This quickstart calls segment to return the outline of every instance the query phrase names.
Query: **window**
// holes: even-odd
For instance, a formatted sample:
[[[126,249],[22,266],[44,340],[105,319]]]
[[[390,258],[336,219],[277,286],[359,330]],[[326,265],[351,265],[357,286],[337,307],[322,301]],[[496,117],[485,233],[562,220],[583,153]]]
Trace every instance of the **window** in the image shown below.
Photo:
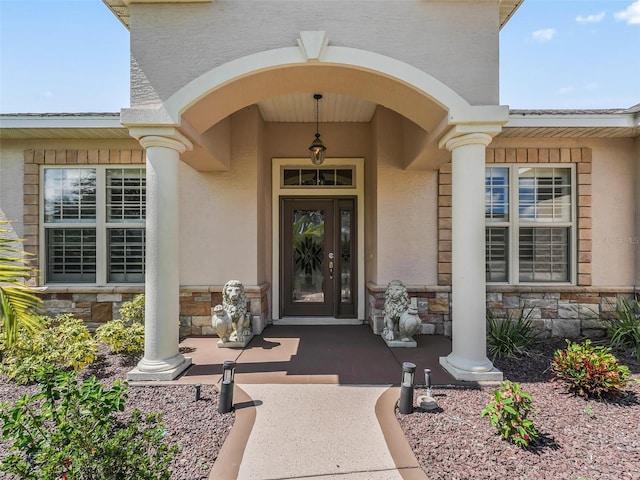
[[[284,188],[290,187],[325,188],[329,187],[332,188],[344,187],[351,188],[354,186],[353,182],[354,178],[353,171],[353,167],[326,167],[321,168],[283,168],[281,171],[281,186]]]
[[[108,283],[144,283],[146,178],[144,169],[127,167],[115,168],[108,167],[70,168],[46,167],[43,171],[44,268],[47,283],[89,283],[101,285]]]
[[[486,260],[486,281],[491,282],[521,283],[554,282],[572,283],[574,274],[572,266],[575,233],[573,179],[573,167],[508,165],[498,167],[494,166],[486,168],[485,182]]]

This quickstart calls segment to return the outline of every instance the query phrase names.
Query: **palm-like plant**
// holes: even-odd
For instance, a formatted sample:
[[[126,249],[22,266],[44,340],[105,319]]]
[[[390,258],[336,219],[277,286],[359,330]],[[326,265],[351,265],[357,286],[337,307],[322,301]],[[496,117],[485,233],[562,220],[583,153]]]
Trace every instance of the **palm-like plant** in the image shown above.
[[[18,326],[21,325],[31,331],[37,330],[41,325],[36,315],[41,305],[41,300],[35,293],[35,289],[24,282],[32,276],[34,272],[25,259],[28,253],[15,246],[18,240],[9,237],[10,231],[8,227],[9,221],[0,218],[0,325],[2,329],[0,333],[5,345],[10,346],[16,342],[18,335]]]

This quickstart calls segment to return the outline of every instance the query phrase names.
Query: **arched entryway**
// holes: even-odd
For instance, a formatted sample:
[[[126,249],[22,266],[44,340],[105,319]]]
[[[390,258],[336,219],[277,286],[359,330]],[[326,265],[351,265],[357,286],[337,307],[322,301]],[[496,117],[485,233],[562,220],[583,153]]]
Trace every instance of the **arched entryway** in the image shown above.
[[[443,360],[443,365],[456,376],[477,379],[492,375],[492,365],[486,358],[484,338],[484,231],[483,220],[484,176],[484,149],[507,118],[507,108],[495,105],[472,106],[452,90],[431,76],[400,61],[374,53],[345,47],[330,47],[323,32],[300,32],[299,46],[257,53],[225,64],[206,73],[183,87],[157,109],[125,109],[122,114],[122,121],[147,149],[147,165],[159,169],[157,177],[162,179],[164,166],[179,156],[182,161],[201,172],[228,171],[233,161],[232,144],[233,116],[270,99],[321,92],[372,103],[401,117],[403,142],[401,161],[404,169],[435,170],[451,156],[453,164],[452,315],[453,353]],[[180,285],[162,276],[147,277],[147,300],[155,314],[148,329],[152,336],[165,339],[173,336],[171,312],[175,312]],[[168,358],[166,375],[173,375],[181,366],[176,364],[177,345],[149,340],[149,347],[138,369],[142,373],[163,371],[162,364]],[[161,263],[181,256],[174,245],[154,245],[152,241],[147,261]],[[163,238],[172,234],[167,225],[175,226],[177,219],[155,222],[149,211],[148,232],[149,238]],[[154,188],[170,190],[165,184],[148,184],[149,197],[154,198]],[[155,162],[154,157],[162,158],[162,162]],[[307,149],[302,142],[299,150]],[[258,127],[256,137],[262,134]]]

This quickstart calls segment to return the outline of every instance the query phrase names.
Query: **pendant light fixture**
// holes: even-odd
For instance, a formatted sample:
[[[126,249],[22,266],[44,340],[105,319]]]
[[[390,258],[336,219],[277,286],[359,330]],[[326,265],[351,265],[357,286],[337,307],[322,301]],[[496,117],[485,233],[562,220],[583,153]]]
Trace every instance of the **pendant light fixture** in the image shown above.
[[[312,143],[309,148],[310,154],[310,159],[314,165],[320,165],[324,162],[326,147],[322,142],[320,138],[320,134],[318,130],[318,111],[319,107],[318,103],[321,98],[322,100],[322,94],[314,94],[313,97],[316,102],[316,128],[315,139]]]

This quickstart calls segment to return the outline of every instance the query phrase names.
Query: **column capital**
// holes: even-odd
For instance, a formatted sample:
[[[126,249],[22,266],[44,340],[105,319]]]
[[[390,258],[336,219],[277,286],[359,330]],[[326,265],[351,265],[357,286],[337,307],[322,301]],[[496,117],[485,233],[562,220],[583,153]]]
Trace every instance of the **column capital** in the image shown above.
[[[481,145],[485,147],[491,142],[493,137],[501,131],[502,127],[500,124],[481,124],[477,125],[455,125],[439,140],[439,148],[445,148],[450,151],[458,147],[472,144]]]
[[[191,141],[181,133],[175,127],[135,127],[129,129],[129,134],[138,140],[142,147],[146,149],[152,147],[161,147],[173,149],[181,153],[193,149],[193,145]]]

